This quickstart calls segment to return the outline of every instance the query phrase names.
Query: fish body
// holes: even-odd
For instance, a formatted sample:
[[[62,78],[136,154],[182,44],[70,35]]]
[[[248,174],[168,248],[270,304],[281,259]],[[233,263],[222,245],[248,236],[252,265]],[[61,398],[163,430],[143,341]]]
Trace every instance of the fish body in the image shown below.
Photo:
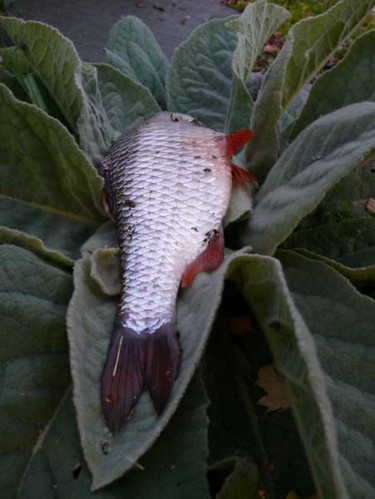
[[[102,378],[102,402],[104,415],[110,428],[117,432],[129,417],[143,389],[147,386],[157,412],[163,409],[168,399],[180,363],[180,351],[176,335],[175,306],[180,285],[187,287],[200,270],[212,270],[220,265],[223,258],[222,220],[228,207],[232,182],[232,173],[226,136],[204,126],[191,116],[165,112],[148,119],[141,125],[124,134],[116,141],[103,161],[101,172],[104,176],[106,197],[110,212],[116,222],[121,268],[121,295],[111,342]]]

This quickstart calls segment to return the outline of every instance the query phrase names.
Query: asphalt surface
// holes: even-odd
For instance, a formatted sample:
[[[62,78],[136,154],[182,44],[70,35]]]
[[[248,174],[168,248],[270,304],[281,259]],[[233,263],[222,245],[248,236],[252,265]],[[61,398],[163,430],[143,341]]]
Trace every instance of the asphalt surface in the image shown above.
[[[185,40],[192,30],[197,26],[211,19],[233,15],[234,11],[222,4],[220,0],[146,0],[140,1],[118,0],[21,0],[17,6],[18,14],[25,19],[37,20],[52,25],[73,41],[82,59],[89,62],[101,62],[104,58],[103,48],[107,41],[111,27],[123,16],[130,15],[135,15],[139,17],[150,27],[168,58],[170,58],[175,47]]]

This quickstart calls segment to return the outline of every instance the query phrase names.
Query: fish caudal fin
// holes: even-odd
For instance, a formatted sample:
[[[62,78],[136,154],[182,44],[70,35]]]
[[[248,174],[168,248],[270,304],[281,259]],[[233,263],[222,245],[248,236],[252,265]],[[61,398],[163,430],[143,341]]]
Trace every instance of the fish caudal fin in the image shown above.
[[[114,433],[118,432],[130,418],[141,394],[146,385],[150,393],[156,412],[160,413],[164,408],[167,402],[178,371],[180,360],[180,351],[174,328],[170,324],[166,324],[153,334],[142,333],[138,334],[131,329],[123,326],[117,321],[114,330],[101,380],[101,397],[103,413],[109,429]]]
[[[155,409],[158,414],[162,412],[169,398],[171,390],[178,373],[180,363],[181,353],[175,331],[174,323],[166,323],[155,333],[148,336],[146,345],[147,351],[146,385],[151,397]]]
[[[133,410],[144,387],[145,358],[144,351],[144,338],[128,328],[123,327],[119,322],[117,322],[114,330],[101,380],[101,393],[103,413],[109,428],[113,432],[118,432],[126,421],[131,415]]]

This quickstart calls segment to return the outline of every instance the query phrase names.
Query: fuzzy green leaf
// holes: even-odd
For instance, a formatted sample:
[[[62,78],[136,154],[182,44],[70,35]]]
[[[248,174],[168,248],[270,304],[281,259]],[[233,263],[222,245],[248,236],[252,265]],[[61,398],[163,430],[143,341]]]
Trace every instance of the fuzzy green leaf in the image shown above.
[[[47,207],[39,207],[12,199],[4,197],[0,194],[0,226],[10,230],[17,237],[22,234],[29,236],[33,239],[35,244],[44,251],[53,253],[57,258],[61,258],[67,262],[71,262],[80,257],[80,249],[82,245],[91,235],[98,226],[94,223],[89,223],[65,216],[65,214],[49,211]],[[16,244],[20,245],[19,238]]]
[[[104,257],[106,268],[109,264],[104,251],[99,251],[81,261],[75,266],[75,291],[69,308],[68,325],[72,371],[74,382],[74,400],[76,407],[81,438],[86,460],[93,475],[93,488],[97,489],[113,481],[130,469],[133,465],[154,442],[175,411],[200,359],[221,297],[225,265],[212,275],[204,274],[197,277],[192,286],[182,295],[177,308],[177,319],[181,345],[183,353],[180,372],[173,389],[170,403],[161,416],[157,417],[147,392],[143,394],[137,405],[136,413],[126,426],[125,431],[112,436],[106,426],[101,412],[99,388],[101,375],[112,330],[118,297],[104,295],[101,289],[109,289],[113,291],[114,283],[110,272],[110,282],[104,282],[107,278],[107,274],[99,270]],[[103,455],[99,445],[100,441],[107,441],[111,450],[107,455]],[[94,267],[91,263],[96,260]]]
[[[318,205],[329,189],[353,169],[369,160],[375,152],[375,133],[373,125],[375,117],[375,103],[361,103],[348,106],[323,117],[304,130],[282,155],[268,176],[259,193],[247,233],[244,238],[246,243],[251,245],[256,252],[272,254],[278,245],[286,239],[302,218]]]
[[[146,454],[136,468],[105,489],[95,492],[94,496],[98,499],[114,499],[118,498],[137,499],[141,497],[153,498],[160,497],[174,499],[184,499],[190,496],[205,499],[209,497],[206,479],[207,427],[206,407],[207,402],[201,380],[196,377],[189,386],[180,406],[160,438]],[[59,492],[59,497],[64,498],[78,497],[84,499],[93,497],[90,488],[91,476],[84,461],[80,445],[74,408],[70,392],[56,413],[50,426],[40,442],[24,476],[21,491],[23,497],[34,499],[54,494],[56,487]]]
[[[248,157],[250,166],[260,180],[265,178],[276,159],[279,151],[278,122],[282,113],[289,105],[300,90],[322,66],[327,59],[349,35],[374,4],[374,0],[340,0],[334,6],[324,13],[316,17],[304,19],[296,24],[290,29],[286,43],[276,59],[270,67],[265,78],[256,103],[254,107],[252,125],[256,136],[248,148]]]
[[[100,194],[102,181],[75,142],[73,138],[59,122],[33,106],[16,100],[5,86],[0,85],[0,104],[2,111],[2,119],[0,125],[0,164],[3,172],[0,192],[2,196],[29,204],[44,211],[56,213],[61,216],[74,219],[87,224],[97,224],[105,219],[100,202]]]
[[[6,31],[14,43],[13,47],[0,50],[6,68],[22,76],[35,76],[46,90],[46,97],[52,100],[56,109],[51,110],[51,114],[61,120],[71,131],[79,136],[81,146],[94,162],[98,163],[109,146],[111,139],[111,134],[98,94],[96,77],[89,65],[85,68],[82,64],[72,42],[66,38],[54,28],[39,22],[22,20],[14,18],[0,18],[0,24]]]
[[[112,127],[118,132],[123,132],[136,123],[141,118],[160,112],[160,108],[149,89],[119,71],[115,68],[107,64],[96,64],[99,86],[104,108]]]
[[[319,358],[324,371],[327,389],[333,408],[338,438],[341,473],[350,497],[371,498],[375,493],[375,477],[373,472],[375,465],[375,369],[374,361],[375,347],[374,323],[375,319],[375,301],[362,295],[352,287],[348,281],[334,270],[323,263],[285,252],[279,253],[294,301],[314,336]]]
[[[230,100],[232,76],[232,55],[236,46],[236,34],[225,25],[233,17],[224,19],[210,21],[196,28],[185,42],[175,50],[168,76],[167,84],[168,96],[168,109],[192,115],[211,128],[221,131],[225,131],[226,114]]]
[[[361,267],[374,264],[375,260],[370,254],[375,247],[375,222],[373,209],[375,194],[375,178],[372,161],[362,167],[355,170],[345,177],[329,191],[323,200],[315,210],[302,221],[282,246],[286,248],[303,248],[340,261],[350,266]]]
[[[15,245],[26,249],[39,256],[46,261],[65,267],[73,267],[74,261],[66,256],[63,255],[58,251],[47,248],[40,239],[35,236],[31,236],[23,232],[5,227],[0,226],[0,239],[4,244]]]
[[[245,459],[238,459],[233,472],[226,478],[224,485],[216,497],[218,499],[254,499],[259,496],[258,493],[258,472],[256,466],[252,463]]]
[[[372,263],[367,266],[357,268],[353,268],[346,266],[341,263],[308,250],[301,249],[294,251],[298,254],[306,257],[312,260],[316,260],[322,262],[336,270],[340,274],[348,279],[359,291],[364,292],[369,289],[375,289],[375,258],[373,258]],[[284,250],[280,250],[282,255],[284,254]],[[276,255],[278,255],[278,251]]]
[[[337,456],[337,443],[331,406],[327,396],[324,378],[318,359],[316,349],[310,332],[294,303],[283,274],[280,263],[273,258],[260,256],[244,256],[236,259],[228,267],[227,275],[238,287],[248,302],[265,334],[273,354],[278,370],[283,376],[288,396],[300,433],[316,484],[318,495],[323,498],[339,497],[343,499],[347,497],[340,472]]]
[[[17,246],[4,244],[0,246],[1,267],[0,272],[0,313],[2,320],[0,335],[1,339],[0,369],[1,375],[0,408],[0,488],[4,497],[14,497],[20,479],[42,429],[46,426],[70,380],[70,375],[65,324],[67,306],[72,290],[72,277],[67,273],[49,264],[30,252]]]
[[[297,122],[293,128],[292,135],[292,139],[296,137],[305,127],[320,117],[344,106],[358,102],[369,101],[375,102],[375,54],[374,50],[375,42],[375,31],[370,31],[357,39],[344,59],[329,71],[324,73],[318,80],[313,87],[310,93],[309,98]]]
[[[231,132],[240,129],[249,127],[254,103],[247,85],[251,72],[256,60],[268,38],[290,17],[289,13],[282,7],[273,4],[269,4],[263,0],[258,0],[253,3],[249,4],[241,16],[228,22],[227,26],[231,29],[236,32],[238,40],[236,48],[233,54],[233,81],[231,91],[231,95],[226,120],[226,131]]]
[[[166,98],[165,81],[168,62],[153,34],[147,26],[139,19],[133,16],[127,16],[119,21],[112,29],[106,49],[106,61],[134,80],[139,82],[145,87],[149,89],[161,107],[165,110],[166,102]]]

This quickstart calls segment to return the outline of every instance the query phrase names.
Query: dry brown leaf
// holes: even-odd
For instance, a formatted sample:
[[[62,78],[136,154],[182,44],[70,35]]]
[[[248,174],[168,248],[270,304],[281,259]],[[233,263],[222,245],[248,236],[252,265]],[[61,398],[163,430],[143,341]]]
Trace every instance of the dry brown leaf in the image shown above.
[[[289,408],[289,403],[285,391],[283,378],[274,365],[275,364],[264,366],[259,370],[258,375],[257,385],[264,389],[267,394],[260,399],[257,403],[266,407],[269,411],[282,410]]]
[[[371,198],[367,201],[366,206],[366,208],[369,213],[374,214],[375,214],[375,199]]]

